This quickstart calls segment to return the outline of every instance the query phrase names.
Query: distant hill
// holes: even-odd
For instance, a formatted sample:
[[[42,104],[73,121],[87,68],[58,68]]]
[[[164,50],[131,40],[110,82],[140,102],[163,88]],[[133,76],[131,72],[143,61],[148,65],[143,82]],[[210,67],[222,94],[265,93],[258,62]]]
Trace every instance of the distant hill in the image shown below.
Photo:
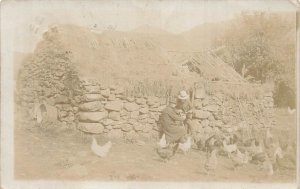
[[[225,22],[207,23],[200,25],[197,26],[187,31],[180,34],[180,36],[184,38],[189,44],[189,48],[196,51],[199,50],[211,49],[213,46],[213,41],[221,37],[229,26],[231,21],[227,21]]]

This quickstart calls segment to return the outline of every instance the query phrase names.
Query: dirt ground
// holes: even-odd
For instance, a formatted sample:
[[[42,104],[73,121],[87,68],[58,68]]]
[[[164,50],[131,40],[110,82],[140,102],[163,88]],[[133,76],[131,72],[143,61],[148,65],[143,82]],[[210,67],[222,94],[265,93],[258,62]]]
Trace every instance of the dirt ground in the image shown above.
[[[231,160],[222,156],[218,156],[218,166],[215,175],[206,175],[204,171],[205,153],[193,148],[189,153],[185,155],[179,152],[167,163],[161,161],[154,148],[156,143],[146,142],[143,145],[122,143],[121,141],[113,141],[113,145],[111,150],[107,157],[103,158],[99,158],[92,153],[90,149],[92,135],[84,135],[77,131],[67,129],[59,131],[55,130],[51,130],[45,131],[36,127],[31,123],[17,120],[15,130],[15,175],[16,179],[43,179],[56,180],[60,179],[77,180],[89,180],[110,181],[114,180],[125,181],[130,181],[134,180],[143,181],[220,181],[227,182],[234,181],[257,182],[295,182],[296,178],[296,170],[285,169],[275,173],[270,177],[260,170],[258,166],[253,164],[248,164],[235,171],[233,170]],[[295,139],[296,135],[296,114],[292,115],[288,114],[287,111],[277,110],[276,122],[278,126],[273,133],[279,133],[286,132]],[[104,144],[108,140],[100,136],[95,136],[100,144]]]

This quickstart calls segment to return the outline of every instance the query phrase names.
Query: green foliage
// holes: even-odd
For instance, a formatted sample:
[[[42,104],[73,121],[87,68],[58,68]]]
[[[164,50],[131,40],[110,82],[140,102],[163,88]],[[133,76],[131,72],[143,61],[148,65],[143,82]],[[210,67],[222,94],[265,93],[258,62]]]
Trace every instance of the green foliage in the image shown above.
[[[224,61],[231,64],[232,63],[236,71],[255,82],[264,83],[270,81],[275,82],[274,92],[277,93],[279,84],[283,82],[291,89],[295,92],[295,50],[296,42],[295,37],[296,35],[295,14],[287,13],[275,13],[255,12],[253,13],[243,13],[234,19],[222,38],[215,42],[215,47],[224,47],[217,53]]]

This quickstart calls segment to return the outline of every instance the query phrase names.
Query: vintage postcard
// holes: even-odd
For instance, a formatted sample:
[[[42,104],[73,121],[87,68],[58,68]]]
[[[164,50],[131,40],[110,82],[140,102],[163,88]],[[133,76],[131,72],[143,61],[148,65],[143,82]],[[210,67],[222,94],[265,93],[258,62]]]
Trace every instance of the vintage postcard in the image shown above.
[[[272,0],[268,1],[228,0],[209,1],[181,0],[115,0],[39,1],[35,0],[21,1],[7,0],[1,2],[1,188],[6,189],[41,188],[243,188],[297,188],[299,165],[299,118],[299,45],[300,3],[296,0]]]

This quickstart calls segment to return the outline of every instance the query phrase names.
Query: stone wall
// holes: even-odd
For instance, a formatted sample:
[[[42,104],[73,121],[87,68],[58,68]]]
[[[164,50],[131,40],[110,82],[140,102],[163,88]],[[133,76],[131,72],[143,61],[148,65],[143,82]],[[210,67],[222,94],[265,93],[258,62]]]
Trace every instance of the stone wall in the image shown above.
[[[30,109],[35,99],[42,97],[49,104],[57,107],[58,111],[58,120],[70,126],[72,126],[86,133],[103,134],[110,138],[124,138],[127,140],[134,140],[140,137],[151,139],[157,139],[159,132],[157,122],[162,111],[167,105],[167,101],[165,97],[148,96],[127,96],[122,86],[114,86],[104,87],[99,81],[92,79],[80,79],[78,91],[70,95],[66,88],[60,80],[66,73],[62,73],[60,77],[57,76],[57,80],[40,79],[39,81],[43,85],[38,87],[28,87],[24,82],[21,89],[30,92],[19,93],[19,99],[22,105]],[[265,93],[259,97],[251,99],[236,99],[221,92],[215,93],[209,96],[203,88],[195,89],[193,105],[194,105],[193,125],[194,125],[196,138],[200,138],[204,136],[209,136],[217,132],[231,132],[240,131],[246,138],[253,137],[254,132],[260,132],[261,129],[273,126],[275,124],[273,120],[273,98],[271,92]],[[50,83],[60,82],[61,90],[52,90],[57,86]],[[43,82],[50,82],[49,87],[45,86]],[[44,92],[49,90],[49,94]]]
[[[79,110],[77,117],[77,128],[83,132],[99,134],[103,133],[112,138],[119,138],[123,136],[127,139],[134,139],[140,136],[151,138],[157,138],[159,130],[157,122],[162,111],[167,105],[167,100],[163,97],[148,96],[144,97],[140,96],[127,96],[121,86],[116,86],[104,87],[99,82],[92,80],[82,80],[81,85],[83,92],[81,96],[77,96],[80,102],[76,108]],[[270,127],[274,125],[273,116],[273,102],[272,93],[268,92],[257,98],[251,99],[235,99],[220,92],[213,95],[207,95],[204,89],[195,89],[194,101],[193,102],[194,107],[193,124],[195,128],[195,134],[198,138],[211,135],[216,132],[231,132],[240,131],[246,138],[253,137],[253,134],[261,129]]]
[[[166,107],[166,103],[165,99],[156,97],[131,97],[124,95],[125,91],[120,87],[112,86],[108,87],[104,87],[95,81],[91,80],[82,80],[83,95],[75,97],[81,100],[78,106],[79,111],[77,115],[78,122],[77,127],[80,130],[84,132],[97,134],[104,133],[111,138],[119,138],[124,137],[128,140],[132,140],[136,139],[140,136],[148,138],[158,138],[158,132],[157,121],[162,110]]]

